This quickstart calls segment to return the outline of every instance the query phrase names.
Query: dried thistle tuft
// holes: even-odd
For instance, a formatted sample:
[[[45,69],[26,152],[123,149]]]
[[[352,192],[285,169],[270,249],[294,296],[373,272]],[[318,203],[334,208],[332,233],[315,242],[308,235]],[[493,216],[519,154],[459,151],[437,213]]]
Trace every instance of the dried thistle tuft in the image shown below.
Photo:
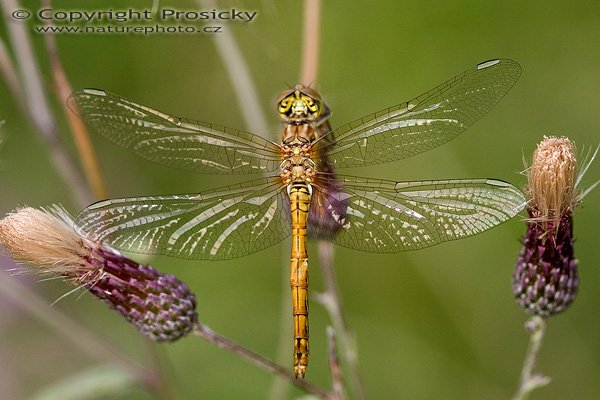
[[[575,153],[575,144],[567,138],[546,137],[539,144],[533,155],[533,160],[528,175],[527,192],[531,199],[529,204],[530,220],[540,222],[547,226],[549,222],[555,230],[558,226],[562,214],[571,212],[576,202],[575,176],[577,163]]]
[[[0,242],[12,256],[16,260],[33,266],[37,273],[61,276],[71,283],[87,290],[116,310],[139,329],[143,334],[157,341],[172,341],[188,334],[197,320],[195,296],[185,284],[172,275],[164,274],[149,266],[141,265],[127,258],[115,250],[76,233],[73,221],[64,209],[54,206],[50,212],[31,208],[19,209],[0,220]]]

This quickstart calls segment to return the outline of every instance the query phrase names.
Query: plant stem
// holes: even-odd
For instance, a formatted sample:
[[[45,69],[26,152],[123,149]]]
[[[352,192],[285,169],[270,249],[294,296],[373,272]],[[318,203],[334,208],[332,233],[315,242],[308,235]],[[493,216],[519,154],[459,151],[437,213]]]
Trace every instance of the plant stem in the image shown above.
[[[16,70],[4,41],[0,37],[0,72],[3,75],[7,85],[13,96],[16,100],[23,113],[27,113],[27,109],[24,92],[18,77]]]
[[[0,294],[7,299],[22,309],[28,312],[68,339],[73,344],[94,358],[110,362],[116,365],[153,393],[159,389],[156,385],[157,377],[155,372],[133,361],[114,347],[56,309],[48,306],[47,302],[15,279],[9,279],[8,275],[4,270],[0,270]]]
[[[11,20],[7,18],[12,11],[20,9],[20,4],[15,0],[0,0],[4,15],[8,20],[7,28],[17,63],[23,89],[29,117],[40,136],[58,173],[62,176],[78,204],[82,206],[90,203],[93,198],[80,174],[77,166],[64,146],[58,134],[58,129],[49,105],[43,88],[42,79],[29,36],[26,29],[26,25],[23,21]]]
[[[290,279],[286,269],[281,269],[281,294],[279,320],[279,326],[275,359],[279,363],[291,362],[292,350],[292,343],[291,339],[293,336],[292,325],[290,319],[290,311],[292,308],[291,297],[289,294]],[[290,387],[285,380],[275,376],[268,393],[268,400],[279,400],[287,397]],[[286,247],[281,254],[281,265],[289,264],[290,256]]]
[[[252,132],[259,134],[263,134],[268,132],[268,125],[258,97],[256,88],[247,64],[233,35],[228,28],[213,38],[213,42],[218,53],[224,65],[235,92],[238,101],[239,107],[248,128]],[[215,1],[211,0],[197,0],[199,6],[207,9],[216,7]]]
[[[329,314],[336,332],[339,338],[341,353],[348,369],[349,379],[353,394],[357,399],[364,400],[366,397],[358,365],[358,353],[354,336],[350,331],[347,325],[344,313],[341,299],[336,281],[334,263],[333,246],[331,242],[324,241],[320,241],[318,247],[319,258],[324,279],[325,291],[319,294],[317,299],[325,308]]]
[[[330,375],[331,377],[333,394],[337,400],[342,400],[346,399],[344,388],[344,378],[343,371],[340,364],[337,350],[335,330],[331,326],[327,326],[327,334],[329,354],[328,353]]]
[[[54,78],[54,82],[59,102],[67,119],[88,184],[96,200],[103,199],[108,197],[106,186],[95,152],[86,127],[82,120],[75,115],[74,111],[67,108],[67,102],[70,95],[73,91],[59,58],[56,45],[55,36],[47,33],[44,37],[46,48]],[[45,0],[43,3],[44,7],[50,8],[51,4],[50,0]],[[75,108],[75,103],[70,106]],[[51,24],[47,20],[46,24]]]
[[[524,400],[528,398],[530,393],[534,390],[550,383],[551,379],[540,374],[534,374],[533,371],[542,343],[546,326],[546,320],[538,316],[534,316],[525,323],[525,327],[530,335],[530,339],[521,374],[519,389],[511,400]]]
[[[305,0],[304,5],[303,34],[303,38],[302,63],[300,77],[300,82],[306,85],[311,85],[315,83],[318,75],[319,57],[320,22],[320,14],[321,4],[320,0]]]
[[[282,366],[277,364],[255,352],[244,347],[216,333],[206,326],[198,322],[194,327],[193,332],[196,335],[219,347],[229,351],[239,356],[249,362],[263,369],[284,379],[291,384],[307,392],[316,396],[321,399],[332,400],[336,399],[332,395],[325,390],[303,379],[296,379],[290,370]]]

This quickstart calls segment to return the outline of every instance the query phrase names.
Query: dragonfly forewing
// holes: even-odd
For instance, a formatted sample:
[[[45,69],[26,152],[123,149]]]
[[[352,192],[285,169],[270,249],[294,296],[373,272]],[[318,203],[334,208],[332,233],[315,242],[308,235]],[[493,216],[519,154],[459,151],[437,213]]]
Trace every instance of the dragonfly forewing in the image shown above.
[[[332,240],[335,244],[363,251],[382,253],[389,253],[420,249],[443,242],[471,236],[491,228],[513,217],[525,207],[526,200],[522,192],[515,187],[503,181],[491,179],[472,179],[402,182],[346,176],[337,176],[339,188],[325,192],[319,188],[315,189],[321,198],[329,198],[328,205],[322,211],[339,224],[340,228]],[[315,228],[309,226],[309,233]]]
[[[92,127],[110,140],[140,156],[163,165],[191,171],[217,174],[248,173],[265,173],[277,171],[281,161],[280,147],[276,144],[251,133],[207,123],[203,123],[169,115],[145,106],[137,104],[113,94],[98,89],[86,89],[72,94],[69,100],[70,106],[75,112],[79,111],[82,118]]]
[[[493,108],[511,88],[519,77],[521,69],[518,63],[507,59],[500,59],[481,63],[477,66],[460,74],[412,100],[396,106],[385,109],[335,129],[315,143],[314,148],[317,154],[321,148],[328,148],[326,154],[330,162],[335,168],[356,167],[381,163],[407,158],[439,146],[455,138]],[[332,148],[329,143],[336,143]]]
[[[160,254],[189,259],[221,260],[235,258],[256,252],[279,242],[291,234],[289,200],[278,176],[248,182],[196,194],[128,198],[107,200],[93,204],[81,212],[76,219],[76,225],[85,233],[122,250],[150,254]]]

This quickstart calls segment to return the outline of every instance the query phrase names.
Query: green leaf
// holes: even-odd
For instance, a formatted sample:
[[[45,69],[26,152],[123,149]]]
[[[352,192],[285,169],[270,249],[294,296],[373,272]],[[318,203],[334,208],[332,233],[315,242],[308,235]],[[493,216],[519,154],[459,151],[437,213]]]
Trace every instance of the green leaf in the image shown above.
[[[81,400],[104,399],[110,396],[114,397],[129,392],[135,384],[134,378],[124,371],[113,365],[101,365],[70,376],[42,389],[28,400]]]

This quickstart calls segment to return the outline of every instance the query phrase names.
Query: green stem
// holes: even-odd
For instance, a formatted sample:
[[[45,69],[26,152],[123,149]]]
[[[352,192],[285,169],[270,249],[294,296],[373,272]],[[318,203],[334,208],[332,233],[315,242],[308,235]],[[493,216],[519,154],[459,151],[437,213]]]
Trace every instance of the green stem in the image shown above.
[[[318,247],[318,251],[325,288],[325,291],[317,296],[317,300],[324,306],[330,317],[339,341],[340,352],[348,372],[348,379],[355,399],[366,400],[366,396],[358,363],[358,351],[354,335],[349,328],[346,322],[341,297],[339,291],[335,274],[333,246],[332,242],[320,241]]]
[[[236,343],[220,335],[201,323],[197,323],[194,327],[193,333],[198,336],[219,347],[229,351],[239,356],[249,362],[285,380],[289,383],[321,399],[328,400],[333,399],[332,395],[325,390],[303,379],[299,379],[295,378],[291,370],[275,363],[259,354]]]
[[[542,344],[546,326],[546,321],[542,317],[534,316],[527,321],[525,326],[530,334],[530,339],[521,374],[519,389],[511,400],[526,400],[532,391],[538,388],[549,384],[551,379],[543,375],[532,373]]]

